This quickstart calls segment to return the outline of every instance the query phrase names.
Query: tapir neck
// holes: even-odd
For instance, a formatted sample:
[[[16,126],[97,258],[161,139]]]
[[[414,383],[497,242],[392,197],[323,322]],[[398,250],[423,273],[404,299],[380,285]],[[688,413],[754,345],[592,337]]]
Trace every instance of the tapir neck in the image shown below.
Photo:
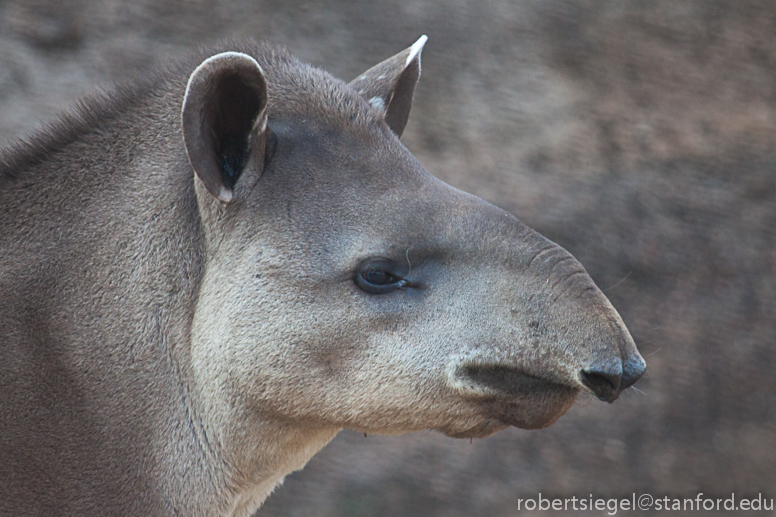
[[[245,430],[232,429],[224,447],[225,468],[223,472],[231,488],[224,515],[231,517],[249,517],[259,507],[288,474],[301,468],[336,435],[339,429],[329,427],[312,429],[294,426],[267,418],[254,419],[249,431]]]
[[[201,279],[198,283],[198,298],[191,317],[189,340],[185,353],[178,353],[178,362],[183,370],[193,420],[198,427],[199,440],[215,469],[219,485],[224,487],[218,499],[219,515],[251,515],[286,475],[301,468],[340,431],[340,427],[307,421],[296,421],[275,411],[273,406],[255,395],[261,391],[264,380],[259,377],[253,383],[245,371],[259,371],[261,361],[272,361],[269,352],[255,361],[242,360],[250,351],[237,345],[246,326],[238,315],[224,311],[226,298],[233,298],[250,291],[233,284],[241,267],[256,267],[248,260],[234,260],[227,257],[240,257],[242,251],[231,240],[206,235],[204,241],[206,250]],[[200,216],[212,226],[227,231],[230,222],[223,217],[223,208],[203,196],[209,195],[198,185]],[[250,341],[244,346],[252,350],[264,346],[260,341]],[[252,326],[262,325],[262,321],[252,321]]]
[[[31,513],[99,515],[249,515],[288,473],[299,468],[337,433],[337,429],[300,430],[267,419],[249,420],[239,430],[219,423],[197,401],[201,398],[190,369],[191,324],[204,272],[205,243],[194,185],[195,178],[184,153],[179,133],[168,129],[179,124],[179,108],[161,109],[145,106],[138,112],[115,114],[114,126],[81,132],[76,142],[51,156],[18,160],[12,175],[3,176],[0,204],[5,210],[0,222],[0,374],[5,387],[0,412],[0,458],[15,473],[4,481],[0,514],[27,515]],[[153,149],[155,154],[131,154],[125,149]],[[37,494],[34,508],[25,504],[31,493]]]

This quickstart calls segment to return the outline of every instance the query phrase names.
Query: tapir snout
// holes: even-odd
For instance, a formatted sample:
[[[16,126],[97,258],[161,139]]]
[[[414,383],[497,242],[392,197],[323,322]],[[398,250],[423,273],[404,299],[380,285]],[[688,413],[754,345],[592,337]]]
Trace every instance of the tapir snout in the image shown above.
[[[552,423],[569,408],[580,390],[589,391],[601,400],[611,403],[642,376],[646,367],[629,332],[617,312],[583,267],[570,253],[497,208],[482,202],[474,202],[469,211],[456,210],[461,215],[456,224],[460,233],[456,244],[458,260],[462,258],[461,241],[473,241],[472,252],[487,257],[488,266],[479,265],[476,271],[470,271],[470,286],[482,285],[468,317],[489,322],[498,329],[496,337],[472,344],[463,353],[455,354],[448,368],[448,385],[465,397],[480,401],[487,399],[489,409],[494,416],[506,424],[527,428],[544,427]]]
[[[578,365],[578,381],[601,400],[611,402],[617,399],[622,391],[634,384],[644,373],[647,366],[638,351],[632,337],[617,312],[602,292],[596,286],[581,264],[564,249],[556,245],[548,245],[532,263],[539,277],[546,276],[549,289],[545,294],[552,297],[552,312],[557,312],[560,320],[565,320],[566,334],[571,346],[575,348],[580,358]],[[567,318],[577,313],[571,324]]]

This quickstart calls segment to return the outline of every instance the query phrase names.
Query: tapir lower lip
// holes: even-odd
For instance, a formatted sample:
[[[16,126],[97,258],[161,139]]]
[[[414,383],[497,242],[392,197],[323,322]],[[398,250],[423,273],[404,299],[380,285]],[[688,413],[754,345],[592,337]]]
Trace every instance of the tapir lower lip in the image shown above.
[[[560,383],[548,379],[535,376],[515,367],[503,365],[465,365],[460,372],[470,379],[476,384],[487,388],[497,394],[502,394],[508,396],[518,396],[539,390],[551,389],[555,387],[568,387]]]
[[[516,366],[497,364],[468,363],[459,365],[454,371],[452,378],[453,385],[462,397],[473,401],[478,405],[482,414],[506,424],[526,429],[535,429],[545,427],[557,420],[573,403],[580,390],[579,386],[573,386],[552,378],[535,376]]]
[[[501,364],[470,364],[461,364],[455,369],[454,376],[459,382],[457,383],[464,395],[485,396],[524,397],[536,392],[561,388],[577,390],[579,388],[556,380],[534,375],[518,367]]]

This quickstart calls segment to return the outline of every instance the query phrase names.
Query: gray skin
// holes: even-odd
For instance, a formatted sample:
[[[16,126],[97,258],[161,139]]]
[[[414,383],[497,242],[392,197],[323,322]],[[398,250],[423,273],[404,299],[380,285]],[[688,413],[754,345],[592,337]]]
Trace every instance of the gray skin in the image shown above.
[[[163,71],[89,99],[48,128],[3,153],[0,170],[0,515],[250,515],[289,472],[300,468],[343,427],[380,435],[434,429],[455,437],[483,437],[512,425],[529,429],[551,425],[585,389],[610,402],[642,375],[645,365],[617,312],[573,257],[502,210],[431,177],[400,142],[419,72],[422,40],[347,84],[297,61],[276,47],[252,42],[226,45],[172,63]]]

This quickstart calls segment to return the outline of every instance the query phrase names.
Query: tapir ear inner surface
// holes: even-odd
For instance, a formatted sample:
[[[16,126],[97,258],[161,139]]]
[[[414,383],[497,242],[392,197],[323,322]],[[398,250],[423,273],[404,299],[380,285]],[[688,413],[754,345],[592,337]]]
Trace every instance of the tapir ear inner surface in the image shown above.
[[[222,201],[227,202],[231,200],[235,186],[252,153],[257,151],[262,158],[258,163],[263,164],[263,150],[267,119],[267,87],[261,67],[251,56],[234,52],[226,52],[207,59],[192,73],[188,83],[182,111],[182,125],[185,147],[193,169],[210,193]]]
[[[427,36],[422,36],[416,43],[402,52],[376,65],[352,81],[350,85],[370,103],[375,109],[383,109],[386,123],[397,136],[401,136],[409,118],[415,87],[420,76],[421,67],[420,60],[422,50],[427,40]]]

